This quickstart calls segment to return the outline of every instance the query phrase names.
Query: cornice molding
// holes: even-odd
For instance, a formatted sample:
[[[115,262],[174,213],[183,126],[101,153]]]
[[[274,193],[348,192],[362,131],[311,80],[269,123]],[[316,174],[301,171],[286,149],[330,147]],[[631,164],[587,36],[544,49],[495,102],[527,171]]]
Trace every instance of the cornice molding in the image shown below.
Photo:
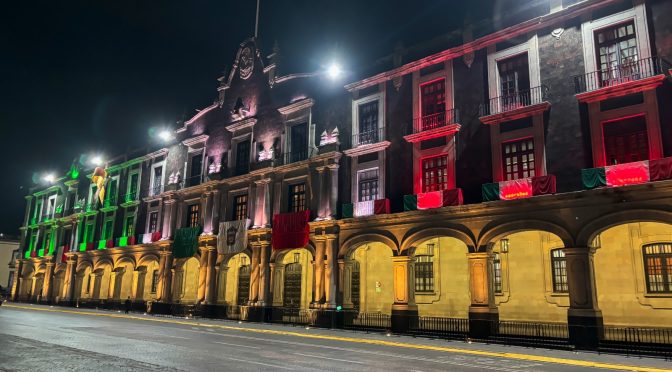
[[[357,147],[342,151],[345,155],[350,157],[359,156],[375,152],[381,151],[385,149],[391,145],[391,141],[382,141],[377,143],[357,146]]]
[[[208,135],[203,134],[201,135],[183,140],[182,143],[183,145],[191,147],[195,145],[203,143],[207,141],[209,137]]]
[[[305,98],[291,104],[281,107],[277,109],[282,115],[288,115],[296,112],[302,110],[311,108],[314,104],[314,100],[311,98]]]
[[[479,119],[481,122],[487,125],[494,125],[499,124],[506,121],[510,121],[533,116],[540,114],[550,109],[551,106],[549,102],[543,102],[533,105],[527,106],[504,112],[492,115],[481,117]]]
[[[249,117],[251,118],[246,118],[233,123],[225,127],[226,130],[232,133],[243,130],[244,129],[251,128],[256,124],[257,120],[255,117]]]
[[[620,97],[649,90],[652,90],[663,84],[666,76],[663,74],[662,74],[634,81],[627,82],[583,93],[577,94],[576,97],[578,101],[587,103],[601,101],[612,98]]]
[[[437,128],[436,128],[418,133],[407,135],[403,137],[407,142],[414,143],[420,142],[425,140],[452,135],[460,131],[461,125],[459,124],[452,124]]]

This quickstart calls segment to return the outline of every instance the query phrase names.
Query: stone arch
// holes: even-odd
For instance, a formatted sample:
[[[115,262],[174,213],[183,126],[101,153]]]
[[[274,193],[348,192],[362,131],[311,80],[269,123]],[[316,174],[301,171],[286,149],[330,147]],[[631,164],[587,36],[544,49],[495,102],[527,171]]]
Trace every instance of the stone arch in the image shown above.
[[[243,257],[248,270],[251,270],[251,260],[252,254],[250,250],[244,250],[234,254],[227,254],[219,267],[217,286],[217,301],[220,303],[226,303],[229,305],[245,305],[248,300],[238,301],[243,297],[249,298],[250,282],[249,272],[244,282],[241,290],[239,273],[242,266]]]
[[[475,244],[475,240],[471,232],[463,231],[457,227],[443,227],[423,226],[411,230],[406,234],[402,242],[400,250],[402,253],[408,251],[408,249],[429,239],[437,237],[451,237],[460,240],[467,246],[468,250],[473,251]]]
[[[314,259],[316,250],[313,240],[309,240],[308,244],[304,247],[293,248],[281,249],[272,249],[271,254],[269,261],[273,263],[276,262],[281,262],[285,255],[289,252],[296,249],[306,249]]]
[[[642,209],[626,210],[608,214],[596,218],[584,225],[577,235],[576,244],[582,247],[589,246],[597,235],[606,230],[612,227],[633,222],[657,222],[667,224],[672,224],[672,212],[663,210]]]
[[[95,271],[105,266],[110,266],[110,268],[114,268],[115,267],[113,261],[108,257],[102,257],[97,260],[93,265],[93,271]]]
[[[357,234],[347,239],[342,243],[338,253],[338,258],[344,258],[350,254],[354,250],[360,246],[367,243],[378,242],[383,244],[392,250],[392,256],[399,254],[399,245],[396,238],[391,233],[382,231],[375,231],[370,233]]]
[[[518,220],[499,223],[496,221],[486,226],[481,233],[478,240],[477,251],[484,251],[491,246],[494,241],[504,236],[518,232],[535,230],[547,232],[556,235],[562,240],[565,247],[573,247],[575,241],[571,233],[565,228],[555,223],[541,220]]]
[[[173,298],[175,302],[184,303],[195,303],[199,301],[198,291],[199,293],[200,256],[194,255],[194,256],[187,258],[176,260],[175,265],[175,274],[173,278]]]
[[[129,263],[132,267],[134,271],[136,267],[137,267],[135,257],[128,255],[123,255],[119,257],[114,261],[114,268],[116,269],[120,267],[125,263]]]
[[[76,268],[76,272],[79,272],[86,269],[87,268],[93,269],[93,263],[89,260],[80,260],[82,261],[78,261]]]
[[[149,263],[154,262],[160,262],[160,260],[158,256],[154,254],[150,253],[149,253],[142,256],[141,257],[138,261],[138,266],[147,266]]]

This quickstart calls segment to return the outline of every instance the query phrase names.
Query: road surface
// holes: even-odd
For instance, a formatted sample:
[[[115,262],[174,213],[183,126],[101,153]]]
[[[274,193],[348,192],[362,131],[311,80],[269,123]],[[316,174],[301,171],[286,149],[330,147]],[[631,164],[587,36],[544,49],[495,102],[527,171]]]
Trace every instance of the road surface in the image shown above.
[[[521,371],[565,371],[620,370],[659,371],[672,369],[672,362],[656,359],[584,353],[449,341],[335,330],[322,330],[278,325],[241,323],[228,321],[169,318],[101,311],[18,304],[6,304],[0,307],[0,371],[255,371]]]

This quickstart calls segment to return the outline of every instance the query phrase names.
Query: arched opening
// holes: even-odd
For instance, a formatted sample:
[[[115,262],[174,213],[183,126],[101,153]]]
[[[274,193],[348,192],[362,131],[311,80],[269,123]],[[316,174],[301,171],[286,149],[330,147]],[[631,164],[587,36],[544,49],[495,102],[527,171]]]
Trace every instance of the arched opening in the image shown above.
[[[31,293],[30,300],[33,301],[38,301],[42,300],[42,294],[44,279],[44,272],[38,272],[33,276]]]
[[[495,302],[499,309],[499,319],[506,321],[527,321],[553,323],[566,323],[569,300],[566,263],[562,249],[564,245],[563,240],[558,236],[549,232],[536,230],[512,232],[493,241],[491,247],[493,259],[492,272],[492,279]]]
[[[250,276],[251,272],[250,261],[250,257],[245,253],[238,253],[230,258],[228,261],[223,264],[220,270],[220,294],[223,289],[222,301],[231,306],[247,305],[249,299],[250,287]]]
[[[313,257],[310,251],[304,248],[300,248],[287,251],[277,257],[274,271],[273,286],[273,305],[277,307],[285,307],[293,309],[307,309],[312,300],[313,292],[313,277],[314,273],[313,262]]]
[[[64,298],[65,294],[65,289],[64,285],[65,279],[65,271],[66,270],[62,269],[55,272],[53,277],[52,298],[55,303],[59,302]]]
[[[672,317],[672,224],[657,222],[629,222],[610,227],[593,234],[592,244],[596,249],[593,259],[598,306],[602,312],[604,325],[653,327],[670,324]]]
[[[133,282],[134,268],[133,263],[127,261],[123,261],[117,264],[119,265],[114,270],[114,287],[112,299],[116,301],[124,301],[132,297],[133,291]]]
[[[183,260],[181,264],[178,264],[175,271],[175,275],[173,279],[173,299],[175,303],[193,304],[197,302],[198,300],[199,274],[200,268],[199,260],[195,257],[191,257]]]
[[[75,281],[74,300],[77,300],[85,298],[90,298],[91,294],[92,285],[92,269],[90,265],[86,265],[78,269],[75,276]]]
[[[31,300],[32,296],[33,285],[34,269],[31,264],[23,267],[21,278],[19,292],[19,299],[22,301],[26,301]]]
[[[110,286],[110,281],[112,273],[112,268],[110,264],[104,264],[99,266],[92,272],[89,288],[91,292],[92,290],[91,297],[92,299],[101,300],[105,300],[111,297]]]
[[[344,272],[348,284],[344,292],[344,307],[355,309],[362,313],[375,313],[390,314],[393,301],[393,285],[392,250],[385,244],[378,242],[369,242],[356,247],[350,254],[346,256]]]

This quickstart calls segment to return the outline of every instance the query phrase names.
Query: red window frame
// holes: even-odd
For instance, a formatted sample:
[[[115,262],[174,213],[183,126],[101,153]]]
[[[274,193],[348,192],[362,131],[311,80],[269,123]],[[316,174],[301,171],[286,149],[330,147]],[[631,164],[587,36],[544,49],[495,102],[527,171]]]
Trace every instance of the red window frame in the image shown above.
[[[510,141],[503,142],[501,146],[502,156],[502,170],[504,180],[512,180],[536,176],[535,167],[535,146],[533,137],[526,137]]]
[[[444,77],[420,84],[420,111],[422,119],[422,130],[429,130],[443,125],[445,120],[446,104],[446,81]]]
[[[447,153],[442,155],[429,157],[421,159],[422,183],[422,193],[445,190],[448,188],[448,157]]]
[[[605,165],[612,165],[646,160],[650,160],[650,148],[648,138],[648,129],[645,115],[637,115],[608,121],[602,123],[602,128]],[[635,127],[640,126],[640,128]]]

